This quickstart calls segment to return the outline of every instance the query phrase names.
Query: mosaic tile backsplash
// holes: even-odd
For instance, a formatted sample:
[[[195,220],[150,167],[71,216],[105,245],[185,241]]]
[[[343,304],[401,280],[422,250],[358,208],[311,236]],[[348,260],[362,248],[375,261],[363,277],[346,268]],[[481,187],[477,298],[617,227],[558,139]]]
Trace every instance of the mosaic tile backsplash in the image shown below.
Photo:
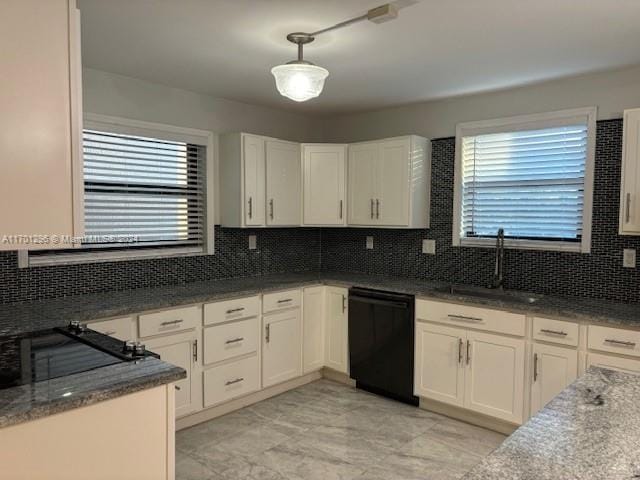
[[[490,249],[451,247],[452,227],[454,138],[445,138],[432,141],[432,196],[431,229],[420,230],[300,228],[244,230],[216,228],[216,254],[212,256],[184,257],[18,269],[16,252],[0,252],[0,304],[135,288],[182,284],[190,282],[287,272],[319,270],[344,271],[486,285],[492,277],[495,253]],[[640,270],[622,267],[623,248],[640,249],[640,237],[623,237],[618,235],[618,211],[622,141],[622,120],[598,121],[591,254],[507,250],[505,257],[505,287],[555,295],[582,296],[640,303]],[[436,239],[436,255],[421,254],[421,239]],[[251,251],[247,248],[249,234],[257,234],[259,249]],[[374,250],[365,250],[366,235],[374,236]]]
[[[322,230],[322,268],[328,270],[342,270],[363,273],[406,276],[421,279],[439,280],[483,286],[488,284],[493,274],[495,257],[492,249],[455,247],[451,246],[452,224],[454,156],[455,138],[445,138],[432,141],[432,194],[431,229],[423,230],[351,229],[346,230],[326,229]],[[521,250],[506,250],[505,255],[505,288],[565,296],[584,296],[640,303],[640,269],[622,267],[623,248],[640,249],[640,237],[624,237],[618,235],[618,221],[622,142],[622,120],[598,121],[597,132],[591,254]],[[421,254],[422,239],[436,239],[436,255]],[[374,237],[374,250],[365,250],[365,238],[369,235]]]

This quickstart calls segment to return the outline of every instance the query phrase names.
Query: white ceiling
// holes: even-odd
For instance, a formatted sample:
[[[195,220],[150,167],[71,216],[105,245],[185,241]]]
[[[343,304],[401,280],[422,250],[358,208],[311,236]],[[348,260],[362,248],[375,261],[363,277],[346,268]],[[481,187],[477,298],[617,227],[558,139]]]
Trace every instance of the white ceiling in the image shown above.
[[[379,25],[366,21],[319,37],[305,49],[305,58],[331,71],[322,96],[300,105],[278,95],[269,68],[296,58],[296,47],[285,40],[286,34],[293,31],[313,31],[364,13],[385,0],[80,0],[83,32],[83,59],[85,66],[220,97],[312,113],[334,113],[369,109],[521,85],[559,77],[640,63],[640,0],[397,0],[402,8],[397,20]]]

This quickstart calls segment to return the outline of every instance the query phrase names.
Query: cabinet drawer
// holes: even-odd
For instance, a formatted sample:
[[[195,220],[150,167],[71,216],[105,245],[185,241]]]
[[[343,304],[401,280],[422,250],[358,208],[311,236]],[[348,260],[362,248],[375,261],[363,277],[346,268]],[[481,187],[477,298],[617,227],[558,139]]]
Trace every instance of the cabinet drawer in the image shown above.
[[[194,328],[200,324],[202,316],[201,313],[201,307],[197,306],[183,308],[173,309],[154,313],[139,315],[139,331],[140,337],[147,337],[167,333],[182,331]]]
[[[539,317],[533,318],[533,339],[566,345],[577,346],[579,337],[579,325],[575,323]]]
[[[254,317],[246,320],[242,320],[220,325],[211,326],[204,329],[204,363],[209,364],[257,351],[258,341],[258,318]]]
[[[419,299],[416,303],[416,320],[431,321],[481,330],[490,331],[511,335],[525,336],[525,315],[490,309]]]
[[[608,355],[589,353],[587,356],[587,367],[594,366],[615,370],[636,374],[640,374],[640,360],[617,357],[610,355]]]
[[[640,331],[634,331],[593,325],[588,326],[588,348],[590,349],[616,353],[620,354],[640,357]]]
[[[259,365],[258,356],[255,355],[250,357],[230,363],[210,368],[204,371],[204,406],[209,407],[255,391],[260,388],[259,373]]]
[[[301,292],[298,288],[294,290],[291,290],[267,294],[263,295],[263,313],[267,313],[294,307],[299,307],[301,303]]]
[[[124,318],[119,318],[94,322],[89,324],[88,327],[93,330],[100,332],[106,335],[112,336],[120,340],[131,340],[135,338],[134,320],[133,317],[122,317]]]
[[[229,321],[252,317],[260,314],[260,296],[253,296],[253,297],[233,299],[204,305],[204,325],[213,325]]]

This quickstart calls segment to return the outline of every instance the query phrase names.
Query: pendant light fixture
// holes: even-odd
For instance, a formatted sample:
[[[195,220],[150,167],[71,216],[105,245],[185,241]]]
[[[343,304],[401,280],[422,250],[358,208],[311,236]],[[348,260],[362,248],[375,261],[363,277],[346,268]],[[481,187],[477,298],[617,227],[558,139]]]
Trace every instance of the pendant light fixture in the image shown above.
[[[323,89],[325,81],[329,74],[328,70],[303,59],[303,46],[314,41],[316,36],[364,20],[368,20],[378,24],[397,18],[397,8],[392,4],[387,4],[370,10],[365,14],[312,33],[296,32],[287,35],[287,40],[297,45],[298,49],[298,59],[285,64],[272,67],[271,72],[275,78],[277,89],[281,95],[298,102],[303,102],[319,96]]]

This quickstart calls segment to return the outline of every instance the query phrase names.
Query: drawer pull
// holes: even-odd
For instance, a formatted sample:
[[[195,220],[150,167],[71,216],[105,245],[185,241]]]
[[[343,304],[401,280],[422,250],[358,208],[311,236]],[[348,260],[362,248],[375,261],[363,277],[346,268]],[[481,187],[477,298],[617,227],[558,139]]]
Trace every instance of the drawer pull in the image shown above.
[[[465,316],[452,314],[448,314],[448,318],[449,318],[453,320],[457,320],[475,322],[482,322],[483,320],[482,318]]]
[[[183,322],[185,320],[180,319],[179,320],[165,321],[161,323],[161,326],[177,325]]]
[[[277,301],[278,304],[287,303],[287,302],[291,302],[293,300],[290,298],[286,298],[288,299],[282,299]]]
[[[244,340],[244,338],[243,337],[239,337],[234,339],[228,340],[224,343],[226,344],[232,344],[240,342]]]
[[[458,352],[458,363],[461,364],[462,364],[463,356],[463,341],[460,337],[459,339]]]
[[[226,313],[227,315],[236,313],[240,312],[244,310],[244,307],[239,307],[241,308],[236,308],[227,310]]]
[[[605,339],[604,341],[605,343],[609,343],[618,346],[627,347],[632,348],[636,346],[635,342],[626,341],[622,341],[613,339]]]
[[[225,386],[229,386],[234,384],[242,382],[245,379],[241,377],[239,378],[237,378],[234,380],[227,381],[225,384]]]
[[[559,331],[547,329],[540,329],[540,332],[543,333],[551,335],[565,336],[569,335],[567,333],[563,331]]]
[[[104,335],[111,336],[115,334],[117,332],[114,330],[109,330],[111,331],[107,331],[103,332]]]

